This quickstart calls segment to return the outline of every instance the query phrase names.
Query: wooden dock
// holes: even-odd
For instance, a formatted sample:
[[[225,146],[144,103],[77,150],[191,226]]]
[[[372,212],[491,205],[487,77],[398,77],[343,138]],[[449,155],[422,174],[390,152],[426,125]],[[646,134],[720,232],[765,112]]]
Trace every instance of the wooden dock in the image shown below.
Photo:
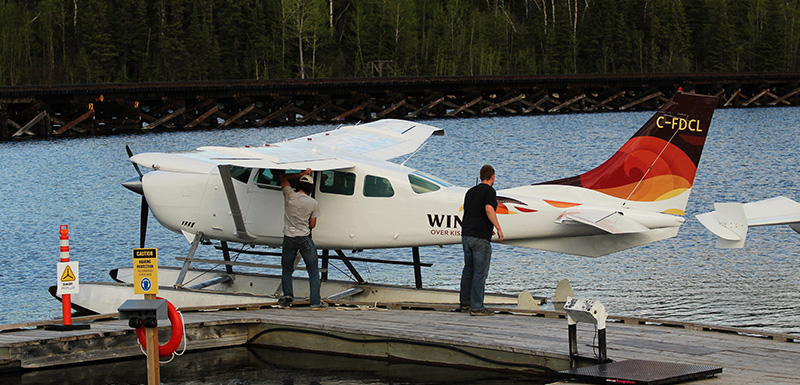
[[[569,369],[567,323],[564,313],[551,311],[531,311],[511,314],[503,313],[490,317],[472,317],[465,313],[451,311],[452,306],[408,305],[394,309],[365,306],[332,306],[324,311],[314,311],[307,307],[287,309],[274,308],[265,304],[248,310],[184,311],[188,350],[244,346],[256,346],[452,366],[522,372],[559,381],[558,371]],[[712,378],[702,380],[702,384],[799,384],[800,380],[796,368],[800,358],[800,344],[794,336],[715,327],[705,325],[611,316],[607,328],[608,358],[614,361],[636,359],[685,364],[719,366],[724,372]],[[0,370],[6,371],[39,369],[72,363],[82,363],[142,356],[133,331],[125,321],[107,315],[93,318],[91,329],[66,332],[44,330],[43,322],[3,326],[0,335]],[[578,352],[589,361],[593,355],[594,325],[578,323]],[[161,340],[167,340],[169,329],[164,328]],[[192,359],[183,355],[175,360]]]

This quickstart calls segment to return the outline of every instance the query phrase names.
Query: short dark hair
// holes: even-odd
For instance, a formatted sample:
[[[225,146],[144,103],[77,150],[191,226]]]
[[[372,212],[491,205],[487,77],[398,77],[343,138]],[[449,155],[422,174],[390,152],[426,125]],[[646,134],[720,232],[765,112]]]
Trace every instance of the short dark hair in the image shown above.
[[[314,191],[314,185],[306,182],[298,182],[298,187],[299,189],[304,191],[305,192],[309,195]]]
[[[480,170],[480,179],[483,181],[489,180],[495,173],[495,172],[492,166],[488,165],[484,165]]]

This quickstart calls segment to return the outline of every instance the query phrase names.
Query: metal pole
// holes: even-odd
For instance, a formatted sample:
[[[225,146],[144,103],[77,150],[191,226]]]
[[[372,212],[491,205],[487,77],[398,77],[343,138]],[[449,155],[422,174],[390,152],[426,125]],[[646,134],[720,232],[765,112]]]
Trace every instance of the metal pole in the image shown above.
[[[226,262],[230,262],[231,260],[230,256],[229,249],[227,242],[227,241],[222,240],[224,241],[220,241],[223,253],[223,257]],[[226,263],[225,269],[226,267],[226,271],[229,275],[234,273],[231,265],[227,264]]]
[[[577,368],[577,364],[576,360],[578,356],[577,341],[577,323],[570,323],[568,326],[569,346],[570,366],[571,370]]]
[[[419,247],[412,247],[412,252],[414,268],[415,281],[415,285],[418,290],[422,288],[421,265]]]
[[[598,329],[598,334],[599,356],[599,363],[602,364],[607,362],[607,358],[606,337],[606,330],[606,328]]]
[[[69,232],[68,225],[60,225],[60,262],[69,262]],[[62,311],[63,325],[72,325],[71,312],[71,294],[62,294]]]
[[[327,281],[328,279],[329,257],[329,251],[330,250],[326,249],[322,251],[322,264],[321,281]]]
[[[77,262],[74,263],[74,267],[70,268],[69,247],[69,230],[68,225],[60,225],[60,261],[59,265],[66,264],[63,271],[59,273],[58,282],[59,284],[57,292],[62,296],[62,324],[50,324],[44,325],[46,330],[52,330],[65,331],[90,329],[90,325],[85,323],[73,323],[71,315],[71,294],[65,292],[61,292],[65,281],[69,281],[71,276],[71,279],[76,286],[78,282],[77,271]],[[71,288],[77,290],[77,286]]]

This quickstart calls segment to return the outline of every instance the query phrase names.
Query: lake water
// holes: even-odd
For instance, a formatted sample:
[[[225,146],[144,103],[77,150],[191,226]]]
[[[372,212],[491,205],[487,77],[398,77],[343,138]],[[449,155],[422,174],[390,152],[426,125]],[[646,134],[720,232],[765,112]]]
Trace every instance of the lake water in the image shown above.
[[[744,249],[715,249],[715,238],[693,216],[713,209],[713,202],[748,202],[782,195],[800,201],[800,108],[780,108],[719,110],[715,113],[687,211],[687,220],[677,237],[598,258],[587,258],[496,244],[486,291],[516,294],[525,289],[537,296],[552,296],[559,279],[568,278],[577,296],[599,300],[611,314],[688,321],[800,335],[800,263],[800,236],[787,226],[751,228]],[[315,126],[159,133],[74,139],[0,143],[0,304],[0,324],[60,318],[60,304],[46,292],[56,281],[56,264],[59,259],[59,225],[69,224],[71,258],[80,262],[80,281],[110,281],[108,270],[131,265],[131,248],[138,247],[139,197],[119,184],[136,174],[126,155],[125,144],[137,152],[186,150],[205,145],[236,146],[269,143],[335,128],[327,125]],[[432,137],[405,165],[436,175],[458,185],[471,186],[481,165],[492,164],[497,171],[496,189],[572,176],[590,169],[610,157],[653,113],[649,112],[614,113],[437,120],[424,122],[446,129],[444,137]],[[422,271],[426,287],[458,288],[462,258],[460,246],[421,248],[422,259],[435,265]],[[167,231],[151,218],[146,245],[159,248],[160,265],[181,266],[173,257],[185,256],[189,246],[183,236]],[[356,263],[367,281],[414,285],[413,268]],[[359,256],[411,260],[410,250],[365,251]],[[217,256],[216,251],[207,246],[198,250],[198,256]],[[330,273],[332,279],[348,278],[334,268]],[[272,257],[240,256],[242,260]]]

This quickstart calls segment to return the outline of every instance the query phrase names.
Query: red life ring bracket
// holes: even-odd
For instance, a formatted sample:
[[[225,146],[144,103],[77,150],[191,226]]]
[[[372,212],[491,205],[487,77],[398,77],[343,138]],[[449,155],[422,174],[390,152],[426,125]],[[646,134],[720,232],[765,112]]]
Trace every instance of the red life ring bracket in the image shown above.
[[[183,325],[181,316],[171,302],[167,301],[168,309],[168,315],[171,325],[172,332],[169,341],[163,345],[159,345],[159,357],[167,357],[173,354],[179,347],[183,336]],[[145,350],[147,349],[145,327],[141,326],[142,327],[136,328],[136,332],[139,342]],[[159,299],[163,299],[165,298],[157,297]]]

